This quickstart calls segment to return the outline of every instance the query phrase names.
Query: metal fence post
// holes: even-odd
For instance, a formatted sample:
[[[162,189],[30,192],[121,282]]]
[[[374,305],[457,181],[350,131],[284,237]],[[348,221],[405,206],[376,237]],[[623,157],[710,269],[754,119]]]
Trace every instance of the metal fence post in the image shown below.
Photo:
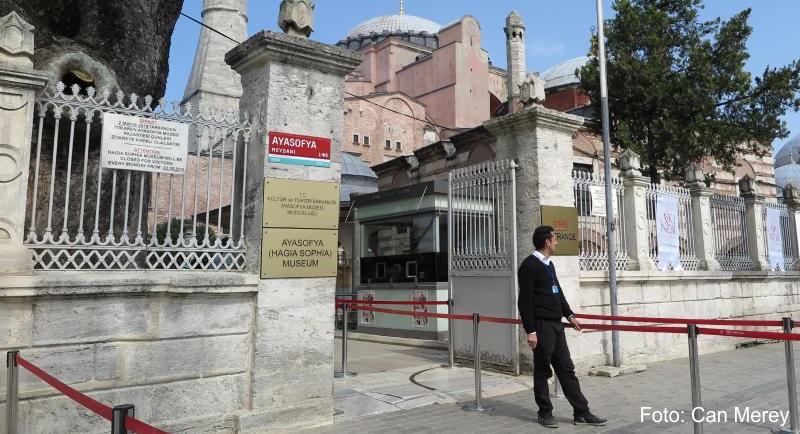
[[[454,322],[452,318],[448,318],[448,357],[449,367],[454,367],[454,349],[453,330]],[[448,301],[448,315],[453,315],[454,300],[451,297]]]
[[[692,410],[702,406],[701,399],[701,391],[698,346],[697,338],[698,340],[699,329],[695,324],[687,325],[688,333],[689,352],[690,366],[691,388],[692,400]],[[695,421],[693,417],[694,434],[703,434],[703,425],[701,421]]]
[[[7,382],[6,405],[6,434],[17,434],[18,395],[18,364],[16,359],[20,351],[11,351],[7,353]]]
[[[480,315],[477,313],[473,313],[473,317],[474,359],[475,392],[475,399],[474,403],[463,405],[462,409],[466,411],[483,412],[493,410],[493,407],[484,407],[481,403],[481,358],[478,338],[479,336],[479,331]]]
[[[341,372],[336,372],[334,375],[335,378],[339,378],[352,377],[358,374],[352,372],[348,372],[347,367],[347,363],[348,355],[347,351],[348,347],[347,345],[348,337],[348,327],[349,305],[348,303],[343,303],[343,307],[342,342],[342,351],[341,358],[342,368]]]
[[[126,416],[134,417],[135,411],[135,406],[130,404],[122,404],[114,407],[112,413],[112,427],[111,434],[128,434],[125,424],[125,420]]]
[[[795,368],[794,364],[793,347],[793,341],[786,339],[785,344],[786,370],[790,417],[790,429],[784,428],[780,432],[788,432],[794,434],[798,434],[798,415]],[[793,320],[789,317],[783,317],[783,333],[791,333],[793,326]]]

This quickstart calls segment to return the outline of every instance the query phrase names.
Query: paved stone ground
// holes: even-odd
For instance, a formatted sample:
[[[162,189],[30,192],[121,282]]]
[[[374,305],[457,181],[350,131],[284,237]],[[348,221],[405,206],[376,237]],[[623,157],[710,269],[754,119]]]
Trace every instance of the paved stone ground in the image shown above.
[[[304,434],[358,433],[362,434],[405,433],[498,433],[542,432],[565,433],[692,433],[690,384],[687,358],[650,364],[646,372],[613,378],[595,377],[581,377],[581,384],[594,412],[609,419],[606,427],[574,426],[571,419],[571,408],[564,398],[555,400],[555,415],[560,425],[558,431],[541,427],[535,421],[535,406],[529,386],[522,390],[485,399],[484,404],[494,406],[496,410],[486,413],[473,413],[462,411],[458,403],[440,403],[364,416],[345,418],[339,416],[333,425],[297,431]],[[780,429],[781,422],[774,423],[751,420],[735,420],[736,411],[771,410],[788,411],[783,343],[763,345],[701,356],[701,377],[704,409],[727,416],[727,421],[708,422],[704,426],[704,433],[770,433]],[[446,353],[430,350],[389,348],[384,354],[398,362],[397,352],[405,354],[403,362],[426,361]],[[677,412],[677,423],[659,422],[651,417],[641,418],[642,406],[652,407],[654,412],[665,409]],[[374,383],[378,378],[366,379],[372,375],[390,375],[389,371],[381,373],[376,356],[364,365],[372,365],[374,374],[365,374],[364,382]],[[432,375],[438,368],[433,368],[430,383],[448,390],[446,377]],[[336,392],[340,394],[349,387],[337,379]],[[794,356],[800,366],[797,350]],[[388,387],[385,393],[392,393],[392,387]],[[335,401],[338,408],[341,397]]]

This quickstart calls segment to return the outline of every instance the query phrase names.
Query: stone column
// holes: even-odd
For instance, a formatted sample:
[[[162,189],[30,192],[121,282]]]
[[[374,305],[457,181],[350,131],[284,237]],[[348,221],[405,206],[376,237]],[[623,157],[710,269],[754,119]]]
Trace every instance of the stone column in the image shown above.
[[[710,201],[713,191],[705,185],[703,173],[698,164],[692,164],[687,174],[687,186],[692,197],[692,215],[694,242],[695,254],[699,261],[698,268],[702,270],[716,271],[722,269],[715,257],[714,244],[714,237]]]
[[[748,245],[752,263],[751,270],[769,270],[770,268],[767,258],[767,253],[765,245],[765,239],[763,217],[764,198],[757,194],[755,188],[755,180],[746,175],[739,180],[740,195],[744,200],[745,204],[746,222],[746,235],[748,238]]]
[[[290,35],[261,31],[226,54],[226,61],[241,77],[243,88],[240,111],[251,115],[252,131],[246,158],[247,170],[245,229],[247,244],[247,268],[249,272],[260,274],[261,258],[264,177],[339,183],[343,124],[343,103],[344,77],[360,63],[362,56],[352,51]],[[252,372],[252,413],[240,416],[240,433],[263,432],[274,428],[331,423],[333,419],[334,309],[335,277],[319,278],[277,278],[260,280],[257,302],[256,331]],[[331,139],[331,168],[282,164],[265,162],[266,140],[270,130]]]
[[[512,114],[484,122],[485,128],[496,137],[496,156],[498,160],[509,159],[518,161],[516,214],[517,218],[517,252],[519,263],[533,252],[532,232],[541,222],[541,205],[574,207],[574,182],[572,178],[573,157],[572,140],[574,133],[583,125],[583,118],[538,106]],[[559,256],[554,259],[558,270],[559,279],[565,289],[565,293],[574,304],[573,309],[577,311],[580,307],[577,302],[580,298],[579,261],[578,256]],[[520,336],[520,356],[523,363],[531,360],[531,352],[524,341],[524,331]]]
[[[789,217],[790,232],[794,238],[792,241],[794,248],[794,254],[796,255],[800,254],[800,233],[798,233],[798,223],[800,220],[800,193],[792,184],[788,184],[783,191],[783,200],[788,209]],[[800,260],[797,260],[797,256],[795,256],[795,262],[791,269],[796,271],[800,269]]]
[[[636,153],[630,150],[626,150],[619,156],[619,163],[624,189],[624,223],[625,227],[620,229],[625,231],[626,237],[627,250],[630,258],[627,268],[631,270],[653,270],[657,268],[649,256],[650,250],[650,234],[648,226],[646,194],[647,187],[650,183],[649,179],[641,175],[641,169],[639,157]]]
[[[18,16],[14,11],[0,19],[0,112],[0,196],[4,204],[0,209],[0,275],[25,274],[33,274],[33,263],[31,253],[23,245],[25,233],[25,219],[29,173],[29,166],[35,94],[46,84],[48,78],[47,74],[33,69],[32,58],[34,50],[33,37],[33,27]]]

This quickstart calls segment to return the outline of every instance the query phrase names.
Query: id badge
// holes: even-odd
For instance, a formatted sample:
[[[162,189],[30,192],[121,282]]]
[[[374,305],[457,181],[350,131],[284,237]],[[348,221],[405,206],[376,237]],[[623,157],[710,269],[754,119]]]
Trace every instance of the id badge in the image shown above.
[[[554,294],[558,294],[559,292],[559,287],[557,285],[553,285],[552,288],[553,295]]]

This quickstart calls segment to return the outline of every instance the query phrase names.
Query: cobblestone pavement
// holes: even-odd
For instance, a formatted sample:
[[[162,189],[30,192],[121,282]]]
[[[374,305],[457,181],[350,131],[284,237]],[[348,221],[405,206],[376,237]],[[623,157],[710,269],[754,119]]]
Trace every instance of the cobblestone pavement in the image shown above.
[[[594,413],[610,419],[606,427],[573,426],[571,416],[571,408],[565,399],[555,399],[555,416],[560,425],[558,430],[541,427],[536,422],[532,390],[520,385],[520,381],[531,381],[528,377],[510,377],[509,384],[516,383],[517,391],[484,399],[484,404],[494,406],[496,410],[485,413],[464,412],[457,402],[436,403],[408,409],[396,408],[372,415],[344,418],[340,414],[333,425],[296,431],[303,434],[354,433],[366,434],[401,433],[498,433],[544,432],[561,433],[693,433],[690,385],[687,358],[650,364],[645,372],[613,378],[595,377],[581,377],[581,384]],[[757,411],[781,411],[788,416],[784,347],[781,342],[701,356],[701,381],[704,412],[695,413],[708,419],[703,428],[705,433],[767,433],[779,431],[784,420],[773,422],[753,418]],[[431,385],[442,390],[449,389],[445,376],[436,376],[435,372],[441,368],[429,369]],[[348,385],[337,380],[337,408]],[[658,418],[666,411],[677,421],[670,423]],[[422,355],[422,360],[429,360],[433,352]],[[377,378],[365,379],[365,383],[373,383]],[[460,399],[465,402],[473,398],[469,395]],[[366,375],[392,374],[386,371]],[[392,394],[392,387],[387,387],[386,394]],[[426,380],[418,378],[418,382],[424,385]],[[750,417],[742,421],[745,414]],[[799,362],[796,350],[795,359]]]

